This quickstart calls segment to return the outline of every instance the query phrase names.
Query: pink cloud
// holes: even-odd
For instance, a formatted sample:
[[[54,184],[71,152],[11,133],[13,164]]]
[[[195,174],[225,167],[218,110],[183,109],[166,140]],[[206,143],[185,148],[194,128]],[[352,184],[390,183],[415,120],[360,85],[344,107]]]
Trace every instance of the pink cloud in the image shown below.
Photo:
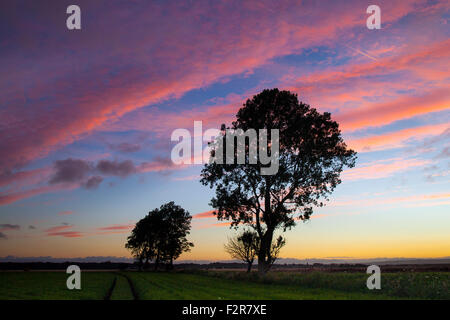
[[[334,110],[333,117],[338,120],[343,130],[350,131],[373,126],[382,126],[396,121],[439,111],[447,110],[450,102],[448,75],[442,68],[450,57],[450,41],[446,39],[436,41],[426,46],[417,46],[412,43],[408,43],[402,48],[385,57],[380,58],[375,61],[353,62],[337,67],[331,67],[321,71],[309,73],[299,78],[295,73],[295,69],[284,75],[284,85],[292,91],[299,92],[302,98],[307,98],[307,102],[323,110]],[[390,86],[385,86],[388,81]],[[399,93],[403,91],[409,94]]]
[[[73,211],[68,210],[66,211],[62,211],[58,212],[58,215],[70,215],[74,213]]]
[[[82,237],[83,235],[82,233],[74,231],[68,231],[66,232],[52,232],[47,234],[47,236],[59,236],[69,238],[75,238]]]
[[[78,187],[78,185],[71,185],[65,184],[67,185],[54,185],[42,186],[26,190],[14,192],[0,192],[0,205],[10,204],[11,203],[27,198],[41,194],[46,193],[59,191],[64,190],[71,190]]]
[[[256,68],[269,64],[275,57],[301,53],[303,49],[321,45],[333,47],[343,36],[353,38],[362,36],[353,29],[364,27],[366,2],[329,3],[311,6],[298,0],[276,3],[263,1],[237,2],[230,1],[226,3],[193,3],[188,8],[179,3],[164,3],[171,8],[167,10],[155,3],[147,3],[137,12],[131,12],[128,7],[121,10],[102,8],[102,15],[92,26],[110,26],[109,36],[103,33],[104,28],[93,28],[78,38],[68,38],[56,31],[57,44],[49,38],[42,44],[28,32],[45,33],[53,24],[15,23],[10,27],[18,32],[20,36],[7,40],[11,46],[24,44],[19,39],[30,39],[25,45],[31,60],[22,55],[6,55],[0,62],[0,66],[8,77],[0,80],[2,104],[0,123],[0,151],[0,170],[10,173],[0,177],[0,185],[28,186],[45,180],[48,169],[12,172],[29,162],[47,155],[98,130],[142,129],[162,134],[175,127],[191,127],[193,120],[202,119],[207,126],[215,127],[232,119],[243,96],[230,96],[226,104],[178,112],[153,109],[150,113],[141,108],[169,99],[178,98],[190,90],[201,88],[220,81],[227,81],[230,77],[251,72]],[[389,45],[364,51],[377,56],[377,60],[309,74],[291,83],[298,93],[317,96],[327,103],[335,98],[340,104],[352,100],[360,104],[355,108],[342,108],[335,115],[346,131],[384,125],[401,119],[447,109],[450,102],[445,78],[449,75],[441,67],[448,59],[450,41],[437,38],[435,43],[411,44],[399,54]],[[364,76],[377,76],[395,72],[406,72],[422,79],[414,87],[421,87],[425,81],[438,83],[419,91],[414,97],[391,96],[369,103],[362,98],[386,87],[386,83],[380,81],[375,84]],[[449,5],[444,1],[426,7],[423,1],[411,2],[398,2],[388,1],[383,3],[383,23],[389,26],[410,13],[430,14]],[[15,189],[0,193],[0,205],[44,193],[67,189],[64,185],[37,187],[26,190]],[[137,166],[137,172],[162,171],[183,167],[174,167],[169,159],[158,159]],[[379,140],[361,140],[355,142],[382,149]],[[390,86],[400,90],[411,83],[402,78],[401,84],[391,82]],[[402,143],[400,135],[389,137],[393,145]],[[100,10],[97,5],[85,3],[87,10]],[[158,33],[149,32],[156,24],[162,32]],[[358,83],[366,83],[366,88],[355,88]],[[319,20],[323,22],[313,27],[311,22]],[[72,59],[66,58],[70,50]]]
[[[407,159],[396,158],[392,159],[389,159],[373,161],[356,167],[351,169],[345,170],[342,174],[342,181],[354,180],[377,179],[389,177],[396,173],[409,170],[409,169],[414,168],[421,167],[430,163],[430,160],[413,159]]]
[[[60,225],[62,226],[57,226],[46,229],[45,232],[49,233],[53,233],[58,232],[69,229],[73,227],[73,225]]]
[[[419,140],[429,136],[437,135],[442,133],[446,130],[450,129],[450,123],[444,123],[444,124],[420,126],[387,133],[354,139],[349,139],[347,143],[349,147],[359,152],[373,151],[384,150],[394,148],[404,147],[407,141],[414,140]]]
[[[108,231],[114,231],[123,230],[127,231],[134,228],[135,224],[129,224],[125,225],[114,225],[105,227],[101,227],[97,229],[99,230]]]
[[[187,7],[179,2],[159,4],[151,2],[143,4],[136,13],[128,6],[117,10],[112,7],[103,8],[86,1],[83,8],[93,14],[100,9],[101,13],[88,32],[76,38],[67,37],[50,23],[35,22],[31,28],[29,21],[21,25],[20,21],[10,27],[20,35],[7,40],[12,48],[21,44],[22,51],[27,51],[33,62],[22,55],[6,55],[1,63],[2,70],[10,77],[1,81],[3,109],[0,125],[3,138],[0,142],[0,150],[9,150],[0,156],[0,168],[15,168],[42,157],[93,132],[107,122],[117,119],[131,111],[171,98],[176,98],[191,90],[204,87],[231,76],[245,73],[266,63],[275,57],[295,53],[306,47],[332,42],[353,27],[363,25],[366,3],[328,3],[322,6],[310,6],[298,1],[288,1],[276,3],[262,1],[214,3],[193,2]],[[416,6],[412,3],[397,3],[387,2],[383,5],[385,23],[393,22],[414,10]],[[40,44],[33,32],[44,34],[51,29],[53,35]],[[60,20],[36,11],[36,19],[42,16],[55,23]],[[24,47],[20,39],[25,36],[32,41]],[[311,18],[322,23],[312,27]],[[109,35],[104,35],[105,25],[109,31]],[[150,32],[157,25],[159,32]],[[72,58],[67,59],[68,49]]]
[[[66,231],[69,229],[73,228],[73,225],[59,225],[61,226],[57,226],[49,228],[45,230],[46,236],[59,236],[69,238],[76,238],[84,236],[84,234],[80,232],[76,231]]]
[[[27,170],[14,172],[7,172],[0,175],[0,186],[13,186],[17,188],[34,184],[41,182],[48,178],[48,177],[51,172],[51,168],[47,167],[41,168],[31,170]]]
[[[20,230],[20,226],[19,225],[7,224],[0,224],[0,231],[5,231],[16,230]]]
[[[405,119],[432,112],[447,110],[450,103],[450,90],[446,87],[444,88],[439,88],[418,97],[401,97],[394,101],[383,103],[376,103],[352,110],[342,112],[337,114],[335,118],[342,126],[343,130],[354,130],[369,127],[373,127],[385,125],[401,119]]]
[[[174,165],[170,158],[158,158],[152,161],[142,163],[137,167],[137,171],[142,173],[147,172],[159,172],[168,170],[172,169],[181,168],[185,166],[178,166]]]

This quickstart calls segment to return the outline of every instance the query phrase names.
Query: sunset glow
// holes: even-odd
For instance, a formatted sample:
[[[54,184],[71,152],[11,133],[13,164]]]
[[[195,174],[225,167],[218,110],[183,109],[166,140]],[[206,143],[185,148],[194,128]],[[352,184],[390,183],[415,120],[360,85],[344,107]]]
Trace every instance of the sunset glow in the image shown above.
[[[286,232],[287,243],[281,252],[281,257],[303,259],[343,257],[348,258],[433,258],[450,256],[450,6],[448,1],[376,1],[382,11],[381,30],[369,30],[366,26],[368,1],[191,1],[97,1],[76,0],[82,11],[82,30],[67,30],[65,23],[67,2],[61,1],[1,2],[0,11],[0,257],[132,257],[123,245],[135,224],[151,210],[172,200],[193,215],[190,239],[196,246],[179,260],[228,260],[223,245],[234,232],[227,221],[217,221],[209,202],[215,193],[199,182],[201,164],[175,165],[171,160],[171,133],[178,128],[188,129],[193,136],[194,121],[202,121],[203,129],[219,129],[222,123],[230,125],[244,101],[268,87],[297,93],[300,100],[323,112],[329,112],[338,123],[348,146],[358,152],[356,166],[342,172],[342,181],[325,206],[315,210],[310,220]]]

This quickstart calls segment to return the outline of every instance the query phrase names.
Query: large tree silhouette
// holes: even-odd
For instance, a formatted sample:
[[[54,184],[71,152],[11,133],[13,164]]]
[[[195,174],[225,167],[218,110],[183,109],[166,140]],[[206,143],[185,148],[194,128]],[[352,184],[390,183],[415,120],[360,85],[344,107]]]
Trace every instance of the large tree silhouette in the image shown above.
[[[186,237],[190,233],[191,221],[192,218],[188,212],[173,202],[170,202],[149,212],[147,216],[137,222],[125,246],[139,262],[140,267],[143,263],[147,266],[150,260],[155,262],[155,271],[160,263],[165,263],[171,269],[173,265],[173,261],[177,259],[183,252],[188,251],[193,247],[193,243],[189,242]]]
[[[258,253],[258,269],[261,274],[267,272],[273,262],[272,242],[275,229],[285,230],[294,226],[296,220],[308,220],[315,206],[322,206],[323,202],[341,181],[340,174],[345,166],[353,167],[356,159],[356,153],[348,148],[344,142],[337,123],[331,119],[330,113],[321,113],[308,105],[298,101],[297,95],[290,92],[273,89],[263,91],[247,101],[239,111],[231,127],[232,130],[265,129],[269,132],[273,129],[279,129],[279,168],[275,175],[261,175],[261,168],[266,166],[258,162],[251,165],[247,154],[245,164],[222,164],[214,162],[204,165],[201,182],[215,189],[215,194],[210,203],[215,210],[215,214],[219,220],[231,220],[231,226],[236,227],[240,224],[251,226],[258,234],[260,241]],[[217,156],[217,143],[212,145],[212,155]],[[274,153],[270,142],[267,149]],[[217,139],[226,139],[223,134]],[[235,159],[239,157],[235,151]]]

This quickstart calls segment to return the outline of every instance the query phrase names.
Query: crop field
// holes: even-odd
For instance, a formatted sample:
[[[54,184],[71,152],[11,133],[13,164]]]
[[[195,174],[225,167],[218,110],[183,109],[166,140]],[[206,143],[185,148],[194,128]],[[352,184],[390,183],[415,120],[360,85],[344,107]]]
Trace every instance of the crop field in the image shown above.
[[[261,279],[256,273],[248,274],[236,271],[163,272],[83,272],[81,278],[81,290],[68,290],[65,285],[68,275],[64,272],[0,272],[0,300],[6,299],[85,300],[98,300],[109,299],[114,300],[149,299],[166,300],[183,299],[226,300],[233,299],[237,300],[282,299],[290,300],[307,299],[450,299],[450,274],[445,272],[429,272],[417,273],[411,272],[382,274],[382,289],[369,291],[366,286],[367,273],[333,273],[315,272],[307,273],[285,272],[273,272]]]
[[[93,300],[104,299],[111,285],[114,278],[113,274],[109,272],[86,272],[82,273],[81,282],[81,286],[82,290],[68,290],[66,286],[66,281],[69,275],[64,272],[0,272],[0,299],[19,299],[34,300],[38,299],[49,300]]]
[[[205,274],[169,274],[135,273],[130,275],[131,278],[135,284],[138,295],[141,299],[191,299],[220,300],[224,299],[247,300],[263,300],[322,299],[374,299],[382,297],[368,293],[351,293],[325,288],[309,288],[292,285],[272,283],[264,283],[249,280],[245,281],[213,276]]]

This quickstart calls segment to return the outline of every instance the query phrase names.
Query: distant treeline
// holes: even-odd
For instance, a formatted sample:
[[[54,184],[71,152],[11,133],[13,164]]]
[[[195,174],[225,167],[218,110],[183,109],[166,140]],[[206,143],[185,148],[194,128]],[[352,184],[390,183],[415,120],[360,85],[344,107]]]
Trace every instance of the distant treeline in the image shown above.
[[[47,262],[4,262],[0,263],[0,270],[4,271],[11,270],[21,271],[42,270],[66,270],[68,266],[74,264],[78,266],[83,270],[137,270],[139,266],[135,263],[105,262],[72,262],[68,261],[63,263]],[[311,272],[317,271],[332,272],[365,272],[367,268],[368,264],[327,264],[316,263],[312,264],[277,264],[273,265],[273,270],[284,271]],[[426,272],[430,271],[450,272],[450,264],[405,264],[403,265],[381,265],[382,272],[398,272],[409,271]],[[184,263],[176,264],[174,269],[181,270],[207,270],[211,269],[236,270],[245,270],[248,266],[244,263],[228,263],[217,262],[206,264]]]
[[[133,264],[129,263],[103,262],[72,262],[69,261],[65,262],[4,262],[0,263],[0,270],[21,270],[25,271],[32,270],[66,270],[68,266],[73,265],[77,265],[83,270],[124,270],[129,268],[133,266]]]

